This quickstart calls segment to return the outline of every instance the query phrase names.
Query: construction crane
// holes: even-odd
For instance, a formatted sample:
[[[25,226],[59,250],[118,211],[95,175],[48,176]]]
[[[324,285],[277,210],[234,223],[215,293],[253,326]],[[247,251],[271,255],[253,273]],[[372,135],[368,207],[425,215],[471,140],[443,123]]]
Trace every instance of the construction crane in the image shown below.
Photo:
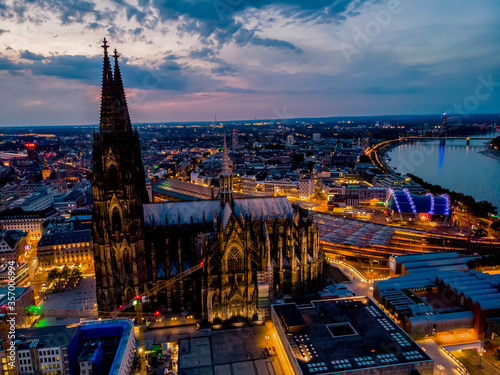
[[[69,318],[92,319],[109,318],[113,319],[119,316],[134,318],[138,322],[139,351],[141,359],[141,368],[142,374],[147,375],[147,363],[144,336],[144,317],[150,315],[157,315],[153,312],[142,312],[142,297],[148,298],[164,289],[169,287],[186,277],[203,268],[203,262],[190,268],[167,280],[161,281],[141,294],[136,296],[126,304],[113,311],[77,310],[55,309],[41,309],[41,307],[35,307],[16,312],[16,316],[24,316],[35,315],[42,318],[54,317],[61,318]],[[4,311],[0,316],[0,332],[2,340],[4,348],[4,353],[6,353],[7,340],[9,329],[6,319],[7,316]],[[135,308],[135,312],[129,312],[123,311],[133,306]],[[18,374],[17,366],[10,374],[14,375]],[[3,306],[1,310],[6,310]]]

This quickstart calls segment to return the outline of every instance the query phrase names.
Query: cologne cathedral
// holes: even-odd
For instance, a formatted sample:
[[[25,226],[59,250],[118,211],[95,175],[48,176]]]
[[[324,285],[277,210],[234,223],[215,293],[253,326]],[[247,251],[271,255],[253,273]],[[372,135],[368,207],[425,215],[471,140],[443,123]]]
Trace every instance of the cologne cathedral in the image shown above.
[[[165,280],[178,276],[195,265],[203,264],[202,268],[152,296],[147,302],[150,310],[191,312],[197,314],[208,323],[228,322],[240,318],[262,321],[269,317],[269,307],[276,299],[312,293],[322,284],[322,256],[316,224],[298,209],[293,207],[286,197],[247,197],[233,194],[233,178],[230,160],[224,137],[223,162],[218,195],[209,200],[155,203],[149,203],[137,130],[132,129],[118,61],[119,54],[114,50],[114,71],[111,66],[105,39],[100,122],[99,132],[94,135],[93,158],[93,235],[98,307],[99,311],[112,311]]]

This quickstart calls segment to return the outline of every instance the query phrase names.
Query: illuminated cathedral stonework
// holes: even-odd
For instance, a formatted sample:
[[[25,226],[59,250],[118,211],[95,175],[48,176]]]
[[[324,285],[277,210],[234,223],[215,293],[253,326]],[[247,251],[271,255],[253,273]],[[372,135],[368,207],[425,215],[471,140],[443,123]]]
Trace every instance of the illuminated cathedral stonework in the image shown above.
[[[110,311],[126,303],[134,296],[162,281],[167,280],[202,262],[203,268],[153,296],[148,302],[151,309],[159,309],[163,312],[178,311],[199,313],[204,320],[215,324],[244,318],[261,321],[269,317],[269,305],[276,299],[315,291],[321,286],[323,262],[317,227],[312,220],[291,205],[286,197],[250,197],[236,198],[233,193],[233,177],[225,139],[219,194],[216,199],[180,202],[148,203],[137,132],[131,129],[116,53],[114,77],[111,71],[105,43],[100,131],[94,138],[94,172],[93,183],[94,205],[94,223],[93,232],[97,287],[98,310]]]

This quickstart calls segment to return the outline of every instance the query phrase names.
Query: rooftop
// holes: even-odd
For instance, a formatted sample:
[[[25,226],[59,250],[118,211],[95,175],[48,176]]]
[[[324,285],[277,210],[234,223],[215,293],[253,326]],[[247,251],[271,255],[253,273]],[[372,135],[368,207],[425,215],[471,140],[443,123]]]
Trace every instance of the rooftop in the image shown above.
[[[31,219],[37,219],[48,218],[57,215],[58,213],[56,209],[52,207],[47,208],[43,210],[37,211],[24,211],[21,207],[16,207],[18,208],[10,209],[0,212],[0,220],[8,220]]]
[[[333,244],[341,244],[354,246],[359,248],[363,248],[376,245],[388,246],[397,228],[390,226],[333,216],[329,214],[324,214],[313,212],[315,222],[318,223],[320,239]]]
[[[49,246],[57,244],[61,244],[85,242],[90,242],[91,238],[92,220],[92,215],[80,215],[82,216],[77,216],[67,219],[59,217],[51,221],[45,229],[37,246]]]
[[[144,217],[146,225],[152,225],[153,221],[157,225],[189,224],[194,223],[213,222],[214,218],[221,212],[221,205],[219,200],[197,200],[199,201],[176,202],[168,202],[147,204],[143,205],[144,209]],[[263,197],[259,198],[238,198],[234,199],[234,213],[238,216],[251,216],[255,219],[265,219],[285,216],[289,218],[293,217],[293,209],[290,203],[286,197]]]
[[[14,295],[15,299],[17,299],[24,293],[29,289],[26,287],[15,287],[13,292],[12,289],[9,293],[9,291],[8,287],[1,287],[0,290],[0,305],[7,305],[9,300],[8,298],[10,292],[10,297],[11,296]]]
[[[307,325],[307,331],[286,336],[289,345],[303,374],[328,374],[345,371],[360,370],[411,363],[432,361],[419,346],[374,303],[366,297],[314,301],[307,307],[299,307],[295,304],[273,305],[273,309],[277,313],[281,311],[293,309],[301,315]]]
[[[68,345],[76,330],[76,327],[72,328],[68,328],[64,325],[59,326],[37,327],[32,327],[24,329],[17,329],[16,335],[18,346],[18,350],[26,350],[35,347],[39,349],[42,348],[48,348],[65,347]]]
[[[211,199],[213,191],[213,196],[217,197],[219,189],[195,184],[173,179],[166,179],[160,181],[152,187],[154,192],[186,201],[190,201],[202,199],[207,200]]]

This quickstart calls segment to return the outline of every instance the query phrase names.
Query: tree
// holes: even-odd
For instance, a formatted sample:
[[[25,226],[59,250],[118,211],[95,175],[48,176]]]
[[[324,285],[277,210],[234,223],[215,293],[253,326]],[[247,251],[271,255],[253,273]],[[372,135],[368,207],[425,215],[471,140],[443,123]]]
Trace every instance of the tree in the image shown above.
[[[317,200],[325,200],[327,199],[327,195],[324,193],[316,186],[314,190],[314,193],[313,198]]]
[[[61,271],[59,275],[59,278],[62,279],[68,279],[70,275],[70,270],[68,266],[66,264]]]
[[[47,279],[49,282],[53,281],[59,278],[59,270],[57,268],[53,268],[55,269],[52,269],[48,272]]]
[[[82,277],[82,274],[80,268],[77,267],[73,268],[73,269],[71,273],[71,277],[73,278],[77,278],[77,279]]]

